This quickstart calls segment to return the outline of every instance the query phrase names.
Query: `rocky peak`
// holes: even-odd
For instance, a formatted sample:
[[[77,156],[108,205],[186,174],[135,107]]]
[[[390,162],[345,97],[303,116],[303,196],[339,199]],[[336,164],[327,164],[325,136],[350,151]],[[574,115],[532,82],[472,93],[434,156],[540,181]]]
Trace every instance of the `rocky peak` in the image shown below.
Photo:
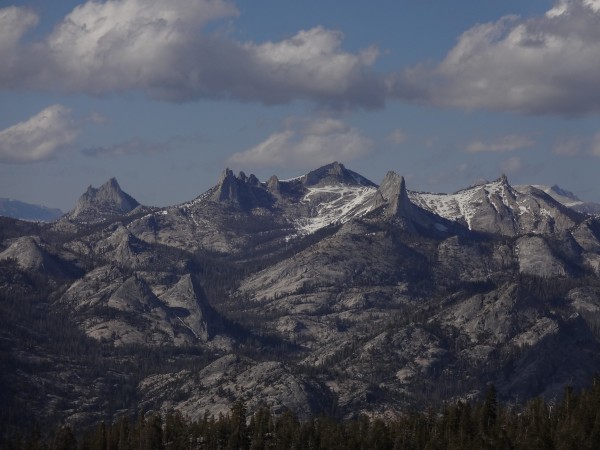
[[[250,209],[256,207],[268,207],[272,204],[273,200],[271,195],[254,174],[247,176],[242,170],[236,177],[231,169],[227,168],[222,174],[219,183],[214,189],[210,199],[213,201],[221,203],[230,203],[238,206],[244,209]]]
[[[135,199],[121,189],[116,179],[112,178],[97,189],[90,185],[84,194],[78,200],[75,209],[68,214],[68,218],[79,221],[94,222],[98,222],[106,219],[112,216],[126,214],[136,208],[140,204]]]
[[[275,195],[279,195],[281,193],[281,189],[280,182],[277,176],[273,175],[268,181],[267,184],[267,188],[271,193]]]
[[[406,217],[410,216],[412,212],[412,204],[408,196],[404,177],[399,175],[393,171],[389,171],[386,175],[379,188],[379,190],[384,200],[388,202],[388,215],[402,215]]]
[[[322,186],[336,184],[340,184],[364,186],[376,186],[375,184],[358,174],[345,168],[344,165],[338,162],[334,162],[310,172],[303,177],[302,181],[305,186]]]
[[[211,197],[212,200],[219,202],[229,200],[235,200],[238,196],[238,180],[231,169],[227,168],[223,171],[215,191]]]

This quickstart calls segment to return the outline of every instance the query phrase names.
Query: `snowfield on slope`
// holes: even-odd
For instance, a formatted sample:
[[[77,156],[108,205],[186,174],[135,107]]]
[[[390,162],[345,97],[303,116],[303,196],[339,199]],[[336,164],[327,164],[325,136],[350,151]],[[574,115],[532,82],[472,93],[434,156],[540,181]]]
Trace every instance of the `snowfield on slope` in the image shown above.
[[[477,208],[482,203],[475,198],[483,191],[488,199],[493,195],[498,195],[501,199],[503,204],[513,210],[514,199],[509,198],[515,191],[507,192],[511,189],[501,180],[497,181],[483,185],[476,186],[459,191],[453,194],[442,194],[424,193],[412,191],[408,191],[409,198],[411,202],[420,207],[449,220],[456,221],[465,221],[471,230],[471,220],[477,212]]]
[[[364,204],[377,192],[377,187],[367,186],[330,185],[321,187],[309,188],[307,193],[304,197],[301,202],[308,205],[311,209],[311,216],[296,220],[296,228],[300,234],[310,234],[330,225],[336,223],[344,223],[353,218],[361,216],[372,210],[372,208]]]

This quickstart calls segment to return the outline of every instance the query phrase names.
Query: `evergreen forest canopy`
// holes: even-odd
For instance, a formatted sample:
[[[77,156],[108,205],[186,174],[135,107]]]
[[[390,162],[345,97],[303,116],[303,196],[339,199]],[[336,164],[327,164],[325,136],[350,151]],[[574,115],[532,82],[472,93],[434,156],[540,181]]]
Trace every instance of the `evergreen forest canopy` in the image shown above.
[[[566,387],[561,402],[545,401],[538,397],[523,405],[499,403],[494,385],[488,388],[485,398],[476,403],[460,402],[438,406],[430,406],[423,411],[404,414],[396,419],[370,418],[364,415],[355,420],[341,421],[325,416],[301,422],[290,410],[275,417],[268,408],[262,408],[248,418],[245,403],[240,400],[235,402],[229,414],[215,418],[207,413],[199,420],[191,421],[178,412],[140,414],[134,420],[124,416],[111,425],[101,422],[90,428],[81,430],[65,426],[58,427],[52,436],[42,437],[35,426],[24,435],[16,435],[2,447],[11,450],[31,449],[48,450],[129,450],[246,449],[250,450],[269,449],[338,449],[342,450],[363,449],[461,449],[580,449],[597,449],[600,444],[600,378],[595,376],[590,388],[577,394],[571,387]]]

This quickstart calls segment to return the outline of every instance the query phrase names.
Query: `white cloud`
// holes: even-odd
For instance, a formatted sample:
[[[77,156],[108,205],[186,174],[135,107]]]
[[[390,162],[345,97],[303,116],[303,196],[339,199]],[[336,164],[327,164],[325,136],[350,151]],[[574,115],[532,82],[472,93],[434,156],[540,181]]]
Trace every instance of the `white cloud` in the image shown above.
[[[387,140],[392,143],[398,145],[399,145],[405,142],[406,138],[406,134],[403,130],[399,129],[394,129],[388,136]]]
[[[194,61],[198,61],[198,72],[209,62],[201,54],[195,55],[193,44],[203,26],[214,20],[237,15],[237,11],[230,1],[222,0],[200,1],[184,0],[110,0],[103,3],[89,2],[76,7],[50,35],[46,42],[55,64],[56,75],[61,74],[64,89],[81,91],[94,94],[101,94],[132,89],[148,89],[152,95],[159,95],[162,89],[175,89],[176,83],[191,83],[199,73],[182,73]]]
[[[377,107],[382,105],[384,100],[384,86],[374,74],[369,74],[365,69],[373,64],[379,54],[374,46],[357,54],[345,53],[341,48],[343,33],[317,27],[312,29],[301,31],[290,38],[279,42],[269,42],[261,44],[245,44],[244,48],[248,53],[256,70],[257,80],[262,80],[261,84],[271,87],[273,101],[287,100],[291,92],[300,97],[316,99],[342,107],[357,102],[364,106]]]
[[[477,25],[463,33],[454,47],[437,67],[418,66],[389,78],[389,85],[397,97],[423,103],[472,109],[502,110],[530,114],[578,115],[600,112],[600,85],[597,81],[600,67],[600,4],[597,0],[560,0],[543,16],[527,19],[509,15],[495,22]]]
[[[38,24],[39,17],[34,12],[28,9],[15,7],[11,7],[0,9],[0,55],[5,56],[10,54],[15,48],[26,31]]]
[[[497,21],[478,25],[464,32],[443,60],[437,65],[422,64],[396,73],[378,74],[373,67],[379,52],[372,46],[359,53],[344,51],[342,32],[318,27],[300,31],[285,40],[264,42],[239,42],[226,33],[209,32],[208,28],[238,16],[239,12],[231,0],[108,0],[103,2],[89,1],[77,7],[59,23],[51,33],[35,42],[26,42],[22,38],[38,21],[37,15],[29,9],[14,7],[0,9],[0,89],[28,89],[74,92],[100,96],[135,90],[155,99],[178,102],[210,98],[281,104],[303,99],[337,109],[384,107],[386,100],[393,99],[437,106],[508,111],[526,114],[580,115],[600,113],[600,85],[597,81],[600,65],[600,0],[557,0],[547,13],[533,18],[506,16]]]
[[[533,146],[535,143],[532,139],[526,136],[512,134],[510,135],[503,136],[492,141],[485,142],[481,141],[475,141],[471,143],[466,147],[466,151],[471,153],[490,152],[502,152],[513,151]]]
[[[10,7],[6,8],[0,8],[0,62],[0,88],[4,86],[9,87],[14,87],[18,84],[22,86],[26,85],[28,77],[32,76],[32,73],[36,68],[31,57],[31,50],[20,47],[20,42],[22,38],[28,30],[37,25],[39,18],[35,12],[25,8]],[[44,63],[42,58],[39,63]]]
[[[327,118],[320,120],[288,120],[285,125],[285,129],[273,134],[260,144],[243,152],[234,154],[228,159],[228,163],[242,167],[283,167],[308,168],[326,164],[336,160],[347,162],[367,155],[372,152],[373,145],[371,140],[361,135],[359,131],[336,119]]]
[[[0,162],[27,163],[50,159],[62,152],[71,149],[78,135],[78,130],[71,116],[71,110],[61,105],[54,105],[45,109],[36,115],[25,121],[12,126],[0,132]]]
[[[239,42],[226,35],[206,32],[206,26],[222,19],[235,18],[239,13],[232,1],[225,0],[109,0],[104,2],[89,1],[77,7],[45,38],[33,44],[18,43],[25,29],[35,24],[36,18],[22,8],[1,9],[0,23],[17,23],[1,33],[9,35],[9,46],[4,51],[14,59],[13,65],[0,68],[0,87],[9,88],[33,87],[37,89],[58,90],[98,95],[134,90],[140,90],[150,97],[168,101],[189,101],[204,98],[229,98],[241,101],[256,101],[268,104],[286,103],[298,99],[307,99],[336,108],[382,107],[385,96],[385,87],[380,77],[370,70],[378,54],[374,47],[355,54],[342,50],[343,33],[318,27],[301,31],[289,38],[278,42]]]

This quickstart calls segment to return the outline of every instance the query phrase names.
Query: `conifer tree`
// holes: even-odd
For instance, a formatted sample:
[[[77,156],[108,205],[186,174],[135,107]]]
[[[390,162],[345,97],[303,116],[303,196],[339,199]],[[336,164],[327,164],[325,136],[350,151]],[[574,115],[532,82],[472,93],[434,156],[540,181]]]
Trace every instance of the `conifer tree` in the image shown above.
[[[65,426],[58,429],[53,441],[51,448],[51,450],[77,450],[77,443],[71,427]]]
[[[227,447],[230,450],[247,450],[249,447],[249,438],[246,414],[246,407],[245,403],[242,399],[238,399],[231,408],[230,429],[230,434]]]

